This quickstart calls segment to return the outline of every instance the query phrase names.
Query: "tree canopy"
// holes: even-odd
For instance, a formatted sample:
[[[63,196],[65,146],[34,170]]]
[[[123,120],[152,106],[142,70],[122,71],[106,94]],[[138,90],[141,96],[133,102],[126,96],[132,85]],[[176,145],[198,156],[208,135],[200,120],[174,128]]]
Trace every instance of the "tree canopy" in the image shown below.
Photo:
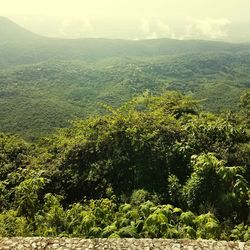
[[[249,132],[246,122],[247,94],[241,98],[244,108],[236,114],[219,115],[202,111],[199,101],[175,92],[167,92],[160,95],[154,95],[146,91],[143,95],[134,98],[118,108],[102,105],[105,110],[104,115],[96,115],[84,120],[74,120],[69,128],[61,129],[49,137],[43,138],[36,144],[28,143],[16,136],[2,133],[0,139],[0,236],[75,236],[91,238],[100,237],[130,237],[139,238],[144,237],[225,239],[226,240],[249,240],[249,170],[250,160]]]

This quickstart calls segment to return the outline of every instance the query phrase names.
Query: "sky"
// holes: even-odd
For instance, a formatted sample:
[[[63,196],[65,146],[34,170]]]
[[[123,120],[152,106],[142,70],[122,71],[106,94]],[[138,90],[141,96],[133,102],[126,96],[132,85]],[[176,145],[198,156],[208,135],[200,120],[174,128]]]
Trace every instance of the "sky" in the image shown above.
[[[250,29],[250,0],[0,0],[0,16],[4,16],[37,33],[44,35],[66,37],[72,38],[79,37],[103,37],[135,39],[141,39],[167,37],[171,38],[182,39],[199,38],[221,40],[226,40],[238,30],[237,25],[246,25],[241,34],[246,36],[246,30]]]

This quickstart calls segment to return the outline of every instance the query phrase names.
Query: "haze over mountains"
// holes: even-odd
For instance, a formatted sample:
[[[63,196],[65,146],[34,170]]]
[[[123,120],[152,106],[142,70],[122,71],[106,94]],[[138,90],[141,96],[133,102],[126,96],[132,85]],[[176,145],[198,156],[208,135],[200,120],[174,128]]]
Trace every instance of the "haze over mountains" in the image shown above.
[[[29,16],[21,15],[19,16],[10,16],[10,19],[20,24],[30,30],[36,33],[44,36],[66,38],[89,38],[89,37],[137,40],[150,39],[167,38],[183,40],[192,39],[233,42],[238,43],[250,42],[250,20],[231,20],[227,18],[211,18],[195,19],[190,18],[186,20],[163,17],[161,18],[139,18],[139,17],[130,19],[122,18],[116,20],[110,19],[96,19],[84,17],[57,17]]]
[[[73,39],[49,38],[35,34],[4,17],[0,17],[0,118],[0,126],[2,131],[19,133],[28,138],[33,138],[50,132],[55,128],[67,126],[69,120],[84,117],[102,112],[97,103],[106,103],[117,106],[128,100],[133,96],[148,91],[155,93],[160,93],[164,90],[176,90],[206,100],[203,104],[209,110],[217,111],[226,109],[237,110],[240,95],[249,87],[250,69],[250,43],[236,44],[221,42],[194,40],[154,39],[140,40],[105,39],[97,38]]]
[[[0,49],[0,54],[1,56],[0,63],[23,63],[36,62],[51,59],[93,59],[111,57],[136,56],[155,56],[188,53],[210,52],[231,50],[234,51],[239,49],[244,50],[249,50],[250,44],[244,44],[240,45],[236,44],[229,44],[221,42],[217,42],[193,40],[183,40],[183,41],[172,39],[153,39],[133,41],[132,40],[110,39],[91,38],[79,39],[68,39],[50,38],[37,35],[21,27],[5,17],[0,17],[0,44],[3,44]]]

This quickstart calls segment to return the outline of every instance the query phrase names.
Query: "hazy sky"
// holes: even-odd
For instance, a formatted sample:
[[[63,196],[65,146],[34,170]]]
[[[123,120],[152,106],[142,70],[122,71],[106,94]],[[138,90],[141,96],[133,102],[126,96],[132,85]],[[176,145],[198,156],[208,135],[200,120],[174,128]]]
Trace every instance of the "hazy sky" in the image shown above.
[[[0,0],[0,15],[9,17],[13,20],[34,31],[46,35],[77,37],[80,36],[104,36],[125,37],[134,39],[139,38],[155,38],[165,36],[175,38],[195,38],[201,37],[213,39],[222,39],[228,36],[228,27],[233,24],[238,23],[250,23],[250,0]]]
[[[91,17],[111,18],[130,17],[164,17],[168,16],[176,18],[177,17],[189,17],[202,18],[206,17],[229,18],[241,20],[248,19],[249,21],[250,5],[250,0],[0,0],[0,10],[1,14],[39,14],[55,16],[76,16],[80,17],[84,16]]]

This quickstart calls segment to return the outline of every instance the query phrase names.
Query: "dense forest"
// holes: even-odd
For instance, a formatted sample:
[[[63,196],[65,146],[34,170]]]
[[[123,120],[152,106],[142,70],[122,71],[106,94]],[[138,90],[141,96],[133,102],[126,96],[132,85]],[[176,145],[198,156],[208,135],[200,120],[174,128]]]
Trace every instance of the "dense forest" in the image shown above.
[[[0,236],[47,236],[97,238],[117,238],[121,237],[146,238],[172,238],[237,240],[244,241],[250,240],[250,193],[249,189],[250,169],[250,45],[203,41],[185,41],[166,39],[131,41],[111,39],[62,39],[42,37],[25,30],[9,20],[0,16]]]
[[[219,115],[203,111],[200,106],[202,101],[174,92],[166,92],[161,95],[154,95],[148,91],[116,108],[106,105],[101,106],[107,112],[86,119],[73,121],[69,128],[60,129],[54,134],[39,141],[35,144],[29,143],[14,135],[1,133],[0,138],[0,236],[62,236],[95,238],[99,237],[170,238],[198,238],[246,241],[250,239],[249,216],[249,196],[250,136],[249,131],[250,93],[246,92],[241,98],[239,112],[229,112]]]
[[[1,118],[0,123],[2,131],[18,133],[30,140],[38,138],[51,132],[54,128],[68,126],[68,120],[87,117],[93,114],[101,113],[99,102],[108,104],[116,107],[148,89],[153,93],[160,93],[166,90],[174,90],[191,95],[199,99],[204,99],[203,106],[210,111],[217,112],[227,109],[234,111],[238,110],[238,103],[240,95],[250,86],[250,54],[244,56],[231,53],[201,53],[191,55],[138,58],[117,58],[102,60],[97,62],[75,61],[49,61],[36,64],[4,66],[0,69],[0,103],[1,107],[0,114]]]

